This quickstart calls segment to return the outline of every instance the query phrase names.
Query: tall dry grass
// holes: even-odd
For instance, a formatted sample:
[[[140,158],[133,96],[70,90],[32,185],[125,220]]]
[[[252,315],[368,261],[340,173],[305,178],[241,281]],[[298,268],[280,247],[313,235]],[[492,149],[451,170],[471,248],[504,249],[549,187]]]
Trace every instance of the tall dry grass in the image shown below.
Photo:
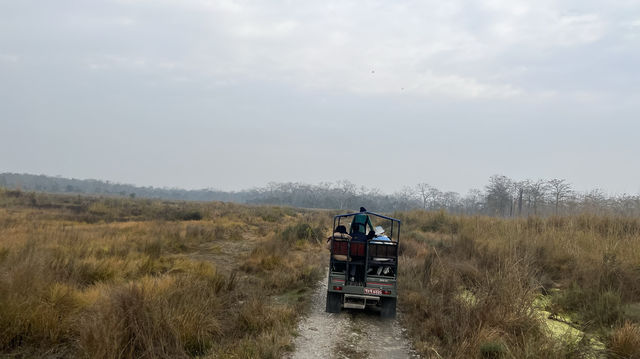
[[[56,196],[0,190],[0,354],[20,357],[160,358],[203,357],[276,358],[290,347],[291,333],[305,300],[289,301],[279,300],[292,292],[302,299],[320,272],[322,251],[307,231],[284,236],[292,228],[302,227],[320,231],[326,219],[307,212],[275,207],[254,207],[215,203],[191,203],[70,196]],[[253,265],[273,261],[275,265]]]
[[[535,358],[539,357],[562,358],[592,355],[595,351],[591,337],[612,344],[612,336],[629,317],[625,308],[640,300],[640,219],[590,216],[514,219],[451,216],[442,212],[432,213],[416,211],[395,214],[404,220],[405,232],[402,248],[400,305],[407,312],[406,321],[418,349],[427,357],[467,358],[474,357]],[[549,332],[537,306],[538,301],[549,303],[545,309],[560,317],[569,318],[571,325],[588,333],[581,342],[557,340]],[[625,342],[633,342],[628,337],[632,331],[625,330]],[[600,354],[612,353],[611,347]]]

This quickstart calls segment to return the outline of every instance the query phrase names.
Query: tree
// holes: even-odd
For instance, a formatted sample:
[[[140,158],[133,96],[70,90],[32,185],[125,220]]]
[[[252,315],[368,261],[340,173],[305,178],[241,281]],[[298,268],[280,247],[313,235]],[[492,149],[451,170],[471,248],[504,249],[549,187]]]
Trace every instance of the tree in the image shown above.
[[[478,189],[470,189],[467,194],[461,201],[465,214],[475,214],[481,211],[483,206],[484,202],[485,195]]]
[[[340,195],[338,200],[339,204],[339,209],[344,209],[350,199],[356,195],[356,185],[351,182],[347,180],[341,180],[336,182],[336,189]]]
[[[418,200],[417,195],[416,189],[414,187],[404,185],[400,190],[396,192],[390,197],[391,203],[391,208],[394,210],[406,210],[411,208],[415,208],[416,201]]]
[[[511,211],[512,205],[512,195],[513,181],[507,177],[502,175],[494,175],[489,178],[489,183],[486,187],[486,191],[487,195],[486,200],[487,209],[491,215],[506,216]]]
[[[429,191],[429,207],[433,209],[438,209],[442,208],[442,205],[444,201],[443,193],[435,187],[431,187]]]
[[[599,189],[594,189],[584,194],[582,202],[583,209],[591,211],[595,213],[599,212],[603,212],[608,207],[607,199],[605,194],[603,190]]]
[[[460,196],[457,192],[449,191],[442,194],[442,206],[447,209],[447,211],[454,213],[458,213],[461,206],[461,201]]]
[[[423,208],[425,211],[427,208],[427,204],[430,196],[430,192],[433,188],[428,184],[423,182],[424,183],[418,183],[416,186],[416,191],[421,199],[422,200]]]
[[[524,195],[525,190],[528,186],[529,181],[527,180],[523,180],[525,181],[513,181],[512,183],[513,191],[513,195],[514,197],[517,202],[517,216],[521,216],[522,215],[522,211]],[[513,217],[513,209],[511,214]]]
[[[547,194],[549,188],[547,183],[543,179],[539,179],[528,183],[527,191],[534,211],[534,215],[538,215],[538,207],[541,202],[543,202]]]
[[[569,197],[572,192],[571,185],[563,179],[552,179],[547,182],[551,191],[551,195],[553,196],[555,204],[555,215],[559,214],[558,213],[558,209],[560,202]]]

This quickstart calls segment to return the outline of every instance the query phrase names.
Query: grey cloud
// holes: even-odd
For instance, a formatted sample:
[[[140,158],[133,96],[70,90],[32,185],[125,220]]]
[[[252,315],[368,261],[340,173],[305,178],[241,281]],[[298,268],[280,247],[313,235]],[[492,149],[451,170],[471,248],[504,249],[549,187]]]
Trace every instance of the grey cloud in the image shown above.
[[[601,187],[634,192],[639,173],[630,166],[640,149],[632,134],[637,133],[640,8],[637,3],[621,1],[605,6],[596,1],[422,1],[327,2],[193,1],[102,1],[0,2],[0,125],[0,150],[11,155],[3,156],[0,170],[33,172],[110,179],[139,184],[236,189],[277,181],[332,181],[336,173],[357,183],[392,191],[404,184],[428,181],[441,188],[461,191],[483,183],[491,174],[502,173],[515,177],[566,177],[580,188]],[[362,169],[354,170],[354,159],[362,159]]]

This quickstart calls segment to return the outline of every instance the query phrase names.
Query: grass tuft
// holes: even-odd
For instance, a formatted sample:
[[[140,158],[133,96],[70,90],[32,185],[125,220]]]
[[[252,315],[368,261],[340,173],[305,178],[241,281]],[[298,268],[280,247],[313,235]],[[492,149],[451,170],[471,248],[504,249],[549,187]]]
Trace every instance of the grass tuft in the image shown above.
[[[632,359],[640,358],[640,326],[626,321],[623,326],[614,331],[611,337],[611,341],[610,348],[613,353],[621,358]]]

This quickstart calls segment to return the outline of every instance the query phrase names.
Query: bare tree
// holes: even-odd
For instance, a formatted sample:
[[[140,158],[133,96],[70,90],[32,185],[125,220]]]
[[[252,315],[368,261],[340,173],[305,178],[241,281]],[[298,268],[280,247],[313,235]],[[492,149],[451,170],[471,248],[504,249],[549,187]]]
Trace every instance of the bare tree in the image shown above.
[[[415,205],[418,199],[416,191],[414,187],[404,185],[400,190],[396,192],[390,197],[392,205],[392,210],[406,210],[411,208],[415,208]]]
[[[341,180],[336,182],[336,188],[339,194],[339,200],[338,198],[339,205],[339,209],[344,209],[349,200],[356,195],[356,185],[351,182],[347,180]]]
[[[401,200],[409,203],[414,201],[415,199],[416,201],[417,194],[416,189],[410,186],[403,186],[400,191],[396,193],[396,196]]]
[[[512,195],[513,181],[507,177],[502,175],[495,175],[490,177],[489,183],[486,187],[487,196],[486,199],[486,205],[491,215],[504,216],[510,213],[512,208]]]
[[[481,211],[483,206],[485,197],[483,193],[478,189],[472,189],[468,191],[467,195],[463,197],[461,201],[464,208],[465,214],[475,214]]]
[[[599,212],[603,212],[608,206],[607,200],[605,192],[601,189],[595,189],[585,193],[582,199],[582,206],[584,210],[587,210],[595,213]]]
[[[558,212],[559,203],[571,195],[572,192],[571,185],[563,179],[552,179],[547,182],[551,191],[551,195],[553,196],[555,204],[555,216]]]
[[[517,216],[522,216],[522,210],[525,190],[528,186],[529,180],[525,180],[523,181],[512,181],[513,195],[514,201],[516,202]],[[513,215],[513,209],[511,215]]]
[[[423,182],[424,183],[418,183],[416,186],[416,191],[418,194],[421,200],[422,200],[423,208],[425,211],[427,208],[427,203],[429,199],[430,195],[430,190],[434,189],[428,184]]]
[[[443,193],[435,187],[431,187],[428,194],[429,202],[429,207],[433,209],[440,208],[442,208],[444,200]]]
[[[457,192],[449,191],[442,194],[442,206],[447,209],[447,211],[454,213],[458,213],[460,209],[461,205],[461,197]]]
[[[543,202],[547,194],[549,188],[547,182],[541,179],[534,181],[530,181],[528,184],[528,188],[527,192],[530,197],[534,212],[534,216],[538,214],[538,208],[539,204]]]

